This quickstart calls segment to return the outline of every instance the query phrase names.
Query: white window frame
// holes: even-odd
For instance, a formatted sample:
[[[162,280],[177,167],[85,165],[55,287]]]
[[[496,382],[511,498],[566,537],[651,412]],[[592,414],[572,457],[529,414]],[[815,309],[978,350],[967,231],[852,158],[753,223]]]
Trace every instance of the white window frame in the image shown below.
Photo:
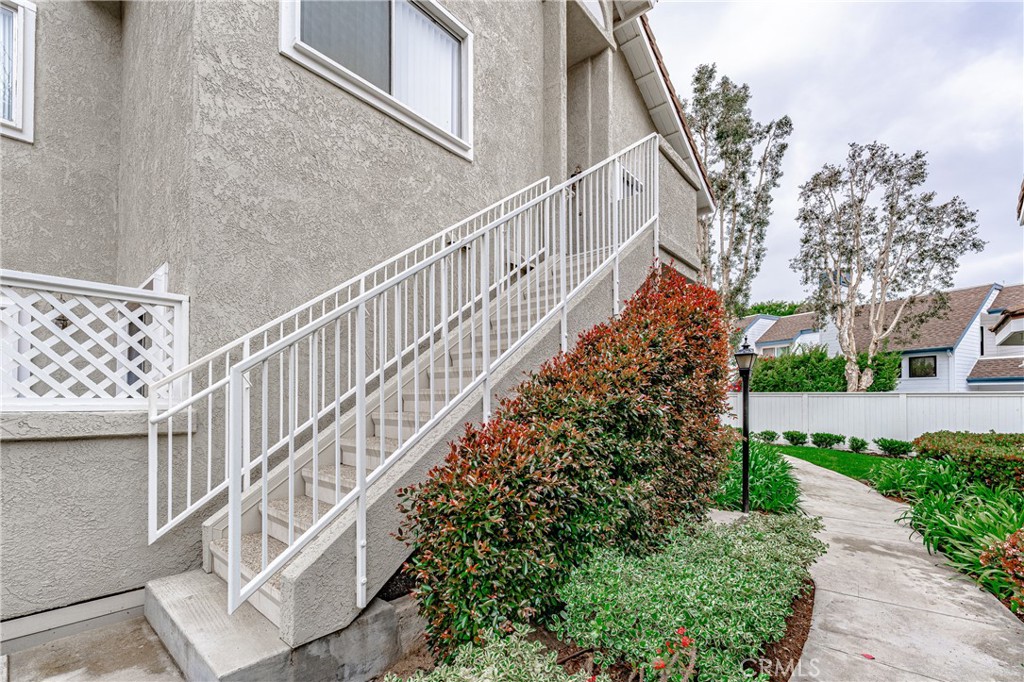
[[[460,81],[459,86],[461,135],[454,135],[430,121],[406,104],[300,40],[300,0],[280,0],[280,53],[290,59],[383,112],[421,135],[467,160],[473,161],[473,34],[457,19],[434,0],[409,0],[452,34],[461,44]]]
[[[13,120],[0,119],[0,135],[32,144],[34,137],[34,89],[36,5],[28,0],[0,0],[0,4],[15,11],[14,26],[14,49],[12,70],[13,84],[13,104],[12,108]]]

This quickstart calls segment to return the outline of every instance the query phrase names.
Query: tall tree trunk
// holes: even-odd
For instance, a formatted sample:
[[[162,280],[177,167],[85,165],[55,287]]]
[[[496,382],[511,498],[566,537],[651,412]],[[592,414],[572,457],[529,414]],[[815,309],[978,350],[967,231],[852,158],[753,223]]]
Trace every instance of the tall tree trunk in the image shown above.
[[[870,365],[860,372],[860,380],[858,388],[858,391],[862,392],[866,392],[873,383],[874,377],[874,373],[872,368]]]
[[[845,368],[845,375],[847,383],[847,392],[857,392],[861,391],[860,387],[861,379],[861,372],[856,357],[852,357],[847,354]]]

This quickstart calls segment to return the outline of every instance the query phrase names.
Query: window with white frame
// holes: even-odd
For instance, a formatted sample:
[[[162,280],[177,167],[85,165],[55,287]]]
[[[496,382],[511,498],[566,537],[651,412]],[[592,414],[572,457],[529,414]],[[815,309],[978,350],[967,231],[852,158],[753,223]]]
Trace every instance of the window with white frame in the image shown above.
[[[330,0],[281,0],[281,53],[445,147],[467,158],[472,158],[472,35],[462,24],[433,0],[364,0],[357,2]]]
[[[35,28],[36,6],[25,0],[0,0],[0,134],[27,142],[33,141]]]

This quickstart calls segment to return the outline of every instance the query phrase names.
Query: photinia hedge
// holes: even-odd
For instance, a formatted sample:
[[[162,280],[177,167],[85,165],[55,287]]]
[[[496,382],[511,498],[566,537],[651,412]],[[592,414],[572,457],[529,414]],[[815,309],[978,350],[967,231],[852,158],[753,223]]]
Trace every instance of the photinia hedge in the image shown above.
[[[939,431],[923,434],[913,441],[914,447],[923,456],[952,460],[973,480],[995,487],[1006,484],[1024,491],[1024,434],[1006,433],[979,433]]]
[[[631,554],[657,548],[671,527],[706,510],[736,436],[718,420],[725,410],[729,354],[728,327],[717,293],[690,282],[667,266],[653,271],[619,316],[584,333],[573,350],[550,360],[498,406],[491,420],[481,425],[470,425],[423,484],[399,491],[406,520],[399,535],[416,549],[406,568],[417,580],[415,591],[433,650],[444,660],[463,642],[478,642],[484,632],[514,621],[532,620],[558,609],[556,589],[597,548],[615,548]]]

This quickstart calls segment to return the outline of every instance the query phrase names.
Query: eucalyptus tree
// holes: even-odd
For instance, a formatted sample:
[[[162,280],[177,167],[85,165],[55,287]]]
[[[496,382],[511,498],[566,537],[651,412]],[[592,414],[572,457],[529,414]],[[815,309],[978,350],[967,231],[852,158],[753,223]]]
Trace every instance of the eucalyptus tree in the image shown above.
[[[858,353],[866,352],[869,363],[894,333],[915,335],[914,330],[926,320],[944,314],[948,304],[941,290],[952,286],[959,260],[965,253],[982,251],[985,242],[978,237],[976,215],[959,196],[938,203],[935,192],[923,189],[929,173],[924,151],[907,156],[877,142],[867,145],[851,144],[843,165],[826,164],[800,187],[800,206],[797,218],[802,234],[799,252],[790,265],[801,274],[801,282],[812,291],[812,302],[821,319],[836,323],[838,342],[844,356],[847,391],[866,391],[874,379],[873,370],[857,364]],[[863,346],[858,349],[858,327]]]
[[[791,118],[785,116],[763,123],[755,120],[750,109],[751,92],[748,84],[737,84],[725,75],[716,81],[717,66],[704,64],[697,68],[692,79],[693,95],[685,104],[685,113],[707,170],[709,183],[715,197],[716,211],[701,217],[698,241],[702,283],[719,290],[729,312],[738,316],[749,300],[751,282],[759,271],[765,254],[765,237],[772,211],[773,194],[782,176],[782,162],[793,128]]]

